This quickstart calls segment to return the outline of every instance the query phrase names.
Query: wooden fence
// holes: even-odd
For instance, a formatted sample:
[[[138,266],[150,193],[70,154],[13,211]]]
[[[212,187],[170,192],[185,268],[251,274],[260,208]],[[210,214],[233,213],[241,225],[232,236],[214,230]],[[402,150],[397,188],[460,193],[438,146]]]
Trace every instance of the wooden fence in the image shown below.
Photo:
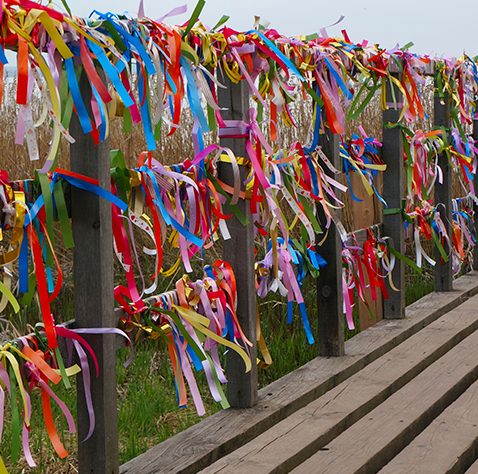
[[[115,327],[119,321],[114,309],[113,286],[113,259],[110,203],[84,190],[71,187],[71,215],[75,242],[74,261],[75,320],[70,325],[78,328],[99,327]],[[116,393],[116,345],[114,334],[85,336],[98,358],[100,377],[91,379],[91,386],[96,423],[93,435],[78,446],[79,470],[80,474],[103,473],[117,473],[119,469]],[[344,352],[344,327],[342,277],[342,240],[338,228],[332,224],[328,237],[318,251],[329,262],[321,271],[317,282],[318,356],[342,356]],[[238,283],[238,319],[248,339],[256,342],[256,320],[254,274],[254,235],[252,225],[244,227],[233,217],[229,224],[231,239],[224,242],[224,259],[232,264]],[[382,234],[391,238],[396,249],[400,251],[404,249],[404,220],[401,212],[404,184],[403,149],[401,128],[383,128],[382,157],[388,168],[383,175],[383,196],[389,207],[398,211],[385,214],[379,227]],[[83,134],[79,121],[74,114],[71,125],[71,134],[78,139],[70,148],[71,170],[99,180],[101,187],[108,189],[110,180],[109,144],[107,140],[95,147],[90,135]],[[253,407],[257,399],[257,367],[245,374],[243,363],[235,352],[229,350],[226,369],[229,381],[227,389],[229,403],[236,408]],[[223,119],[249,121],[249,90],[246,80],[236,84],[231,83],[219,94],[219,105],[228,109]],[[383,318],[404,318],[405,298],[405,270],[403,261],[397,259],[392,274],[393,280],[401,291],[397,292],[388,287],[390,298],[384,301]],[[439,157],[444,181],[435,185],[435,202],[445,204],[447,226],[451,221],[451,169],[445,152]],[[78,384],[78,439],[84,439],[89,428],[89,417],[81,379]],[[322,135],[320,145],[335,167],[340,169],[339,136],[327,133]],[[435,267],[435,290],[440,291],[452,290],[451,261]],[[444,101],[437,98],[434,105],[435,126],[450,128],[449,97]],[[237,156],[245,156],[245,138],[221,138],[221,145],[231,148]],[[390,107],[383,115],[383,123],[397,123],[401,110]],[[221,164],[221,180],[227,183],[233,179],[228,164]],[[87,94],[90,89],[84,76],[79,84],[88,104]],[[366,230],[358,230],[355,234],[359,241],[365,240]],[[249,206],[243,199],[239,206],[247,217]],[[474,268],[478,270],[478,253],[474,252]],[[255,360],[257,350],[255,346],[251,351],[251,360]],[[474,127],[474,137],[478,140],[478,127]],[[387,91],[387,102],[393,102],[389,91]],[[334,218],[340,219],[339,210]],[[426,73],[433,74],[431,67]],[[440,253],[435,260],[440,261]]]
[[[109,203],[83,190],[72,188],[71,211],[76,245],[74,253],[75,327],[97,327],[100,320],[102,327],[115,327],[118,321],[113,310],[113,268],[111,214]],[[100,366],[100,376],[92,381],[92,394],[96,417],[95,433],[86,441],[79,444],[79,468],[81,474],[118,472],[118,445],[114,335],[86,336],[97,356]],[[318,309],[318,356],[340,356],[344,354],[344,325],[341,270],[342,266],[342,241],[337,228],[333,225],[325,242],[318,250],[327,260],[328,264],[321,271],[317,281]],[[231,239],[224,243],[224,259],[230,262],[235,272],[238,283],[238,302],[237,315],[247,337],[254,342],[256,323],[252,226],[242,226],[238,221],[230,223]],[[71,126],[72,134],[79,139],[71,148],[71,170],[98,179],[102,187],[107,188],[109,181],[109,143],[105,142],[95,147],[89,134],[84,136],[75,115]],[[402,134],[400,128],[383,128],[382,157],[388,168],[383,177],[384,198],[390,208],[401,209],[404,185]],[[231,350],[227,359],[228,399],[232,407],[248,408],[253,406],[257,398],[257,368],[244,374],[243,363]],[[246,81],[237,84],[230,83],[228,88],[219,95],[220,106],[229,109],[224,119],[248,121],[249,91]],[[390,298],[384,301],[383,318],[403,318],[405,305],[405,270],[403,261],[397,259],[392,275],[401,292],[389,291]],[[401,212],[384,215],[381,231],[392,239],[396,249],[404,250],[404,222]],[[445,205],[451,223],[451,168],[444,153],[439,162],[444,172],[443,183],[435,185],[435,201]],[[321,138],[321,147],[336,167],[340,169],[339,136],[325,133]],[[435,267],[435,290],[448,291],[452,289],[451,261]],[[78,384],[78,437],[83,440],[88,429],[89,419],[81,382]],[[435,99],[435,125],[450,127],[449,106]],[[245,156],[245,138],[222,138],[221,145],[230,147],[237,156]],[[383,115],[383,123],[397,122],[400,111],[390,107]],[[226,182],[232,178],[227,165],[222,165],[221,179]],[[244,200],[240,205],[247,218],[248,206]],[[365,230],[355,232],[359,240],[364,239]],[[478,258],[475,252],[474,268],[478,270]],[[255,361],[256,347],[251,352],[251,358]],[[90,88],[83,87],[84,94]]]

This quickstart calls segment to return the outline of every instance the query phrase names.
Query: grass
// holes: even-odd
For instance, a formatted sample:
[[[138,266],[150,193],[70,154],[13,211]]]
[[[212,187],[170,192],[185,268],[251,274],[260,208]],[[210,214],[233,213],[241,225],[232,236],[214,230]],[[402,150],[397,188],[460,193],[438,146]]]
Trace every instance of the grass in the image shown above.
[[[128,368],[124,368],[122,364],[129,355],[129,349],[123,349],[118,354],[117,374],[118,394],[118,415],[120,458],[120,465],[164,440],[198,422],[203,418],[198,416],[190,398],[187,407],[181,409],[177,405],[173,372],[164,345],[152,340],[146,340],[138,344],[134,360]],[[196,377],[206,409],[206,417],[220,410],[220,405],[216,404],[208,393],[205,378],[201,372]]]
[[[164,346],[153,340],[145,340],[136,346],[134,359],[130,367],[124,368],[123,363],[129,356],[129,347],[117,352],[117,385],[120,464],[124,463],[158,443],[196,423],[202,418],[197,415],[191,400],[186,408],[178,408],[174,386],[174,376]],[[52,408],[57,430],[70,456],[61,461],[52,448],[43,422],[40,389],[34,388],[32,399],[32,413],[30,445],[37,467],[31,472],[23,455],[16,463],[12,463],[10,452],[12,444],[12,427],[8,417],[6,418],[0,452],[10,474],[19,474],[27,472],[66,474],[76,472],[77,436],[68,434],[66,421],[53,401]],[[76,383],[72,377],[72,388],[67,391],[61,383],[54,388],[55,393],[64,401],[76,420]],[[206,417],[219,410],[220,406],[213,401],[206,388],[205,378],[200,373],[197,378],[206,408]],[[5,411],[9,412],[11,407],[7,404]]]
[[[159,341],[145,340],[135,346],[135,356],[131,365],[124,369],[123,363],[129,355],[128,347],[117,352],[118,417],[120,464],[124,463],[164,440],[198,422],[205,417],[198,417],[191,399],[185,408],[178,408],[174,384],[174,377],[167,350]],[[265,370],[259,369],[259,387],[263,387],[317,357],[317,344],[309,345],[297,310],[291,324],[286,324],[287,312],[285,303],[274,298],[275,294],[259,302],[263,334],[273,358],[273,365]],[[37,467],[31,472],[23,456],[16,464],[12,464],[9,451],[12,443],[12,427],[7,418],[5,424],[0,452],[11,474],[20,474],[26,472],[69,474],[76,472],[76,435],[68,434],[66,421],[54,402],[52,406],[56,427],[70,456],[61,461],[52,448],[43,421],[40,390],[35,388],[32,400],[32,428],[30,445]],[[303,292],[306,297],[307,310],[313,333],[317,333],[316,287],[313,281],[309,279],[304,282]],[[214,402],[207,388],[207,384],[203,373],[195,373],[208,416],[220,410],[220,405]],[[76,419],[76,387],[73,379],[73,387],[67,391],[61,383],[53,388],[68,407]],[[29,309],[18,316],[18,326],[28,330],[28,321],[35,320],[34,309]],[[61,298],[62,310],[72,313],[72,292],[64,290]],[[353,333],[347,332],[346,337],[351,337]],[[10,407],[6,406],[7,414]]]
[[[407,285],[407,290],[405,296],[407,306],[418,300],[424,296],[428,294],[434,290],[434,283],[433,274],[424,273],[426,274],[411,273],[408,277],[409,281]]]

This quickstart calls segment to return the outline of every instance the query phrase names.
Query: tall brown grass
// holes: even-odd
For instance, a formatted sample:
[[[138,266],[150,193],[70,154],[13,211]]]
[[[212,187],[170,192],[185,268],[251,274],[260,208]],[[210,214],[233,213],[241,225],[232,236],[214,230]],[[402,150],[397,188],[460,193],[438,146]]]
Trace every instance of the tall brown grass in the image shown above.
[[[35,169],[42,165],[41,161],[33,162],[29,160],[27,147],[15,144],[15,134],[18,109],[16,102],[16,79],[6,81],[1,113],[0,139],[2,146],[0,157],[0,168],[7,170],[11,179],[26,179],[32,177]],[[156,150],[151,153],[160,162],[167,165],[181,163],[187,158],[194,158],[194,149],[191,138],[193,119],[190,111],[186,105],[182,111],[180,123],[175,133],[167,137],[171,127],[163,123]],[[289,105],[297,126],[286,126],[280,115],[278,121],[278,134],[280,138],[280,145],[286,150],[292,143],[297,141],[303,144],[310,143],[312,135],[312,100],[308,95],[304,100],[300,90],[296,90],[296,101]],[[137,167],[137,159],[141,152],[146,150],[146,142],[141,123],[133,125],[130,133],[123,133],[123,118],[117,117],[110,121],[110,148],[122,150],[129,168]],[[349,137],[354,133],[360,135],[359,126],[363,127],[367,135],[382,139],[382,113],[379,93],[377,93],[356,120],[346,123],[344,136]],[[422,89],[422,102],[427,118],[419,121],[410,127],[416,130],[421,128],[426,132],[433,130],[433,80],[429,77],[426,84]],[[44,159],[48,151],[51,132],[50,124],[45,122],[36,129],[40,155]],[[345,203],[342,213],[342,221],[347,231],[353,231],[354,224],[350,193],[343,196]],[[71,253],[62,247],[62,238],[57,238],[59,256],[67,276],[71,275],[72,260]],[[69,147],[66,141],[62,140],[59,153],[58,166],[69,168]],[[40,117],[43,105],[38,95],[34,93],[31,104],[34,122]],[[264,121],[262,128],[266,139],[270,138],[269,116],[266,108],[264,112]],[[218,132],[210,132],[204,135],[205,144],[218,143]],[[178,253],[173,250],[166,250],[166,266],[173,263]],[[453,197],[459,197],[463,192],[456,178],[453,184]],[[293,217],[288,206],[284,206],[284,213],[291,221]],[[213,251],[216,257],[221,252],[220,244]],[[347,114],[348,108],[344,107]]]

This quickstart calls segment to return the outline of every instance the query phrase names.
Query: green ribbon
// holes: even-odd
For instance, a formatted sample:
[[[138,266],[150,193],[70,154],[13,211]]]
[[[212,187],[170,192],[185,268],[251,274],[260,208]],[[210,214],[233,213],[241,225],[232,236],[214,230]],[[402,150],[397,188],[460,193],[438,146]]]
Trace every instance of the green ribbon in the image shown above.
[[[404,255],[400,253],[392,247],[388,245],[387,246],[387,251],[391,254],[395,256],[397,258],[401,260],[412,268],[419,273],[421,273],[422,269],[415,264],[414,262]]]
[[[199,0],[188,23],[186,28],[182,35],[182,38],[185,38],[192,28],[198,19],[201,12],[205,5],[205,0]]]
[[[63,184],[59,181],[57,181],[54,186],[53,192],[56,204],[57,209],[57,213],[61,228],[64,242],[66,248],[74,248],[74,242],[70,223],[67,209],[64,194]]]
[[[55,355],[55,359],[62,378],[62,380],[66,389],[70,389],[71,388],[71,384],[64,365],[62,356],[58,347],[57,346],[54,350]]]
[[[11,390],[11,409],[12,431],[12,442],[11,461],[12,465],[16,464],[18,460],[20,449],[20,420],[18,407],[17,403],[16,384],[17,383],[13,368],[10,364],[9,369],[9,374]]]

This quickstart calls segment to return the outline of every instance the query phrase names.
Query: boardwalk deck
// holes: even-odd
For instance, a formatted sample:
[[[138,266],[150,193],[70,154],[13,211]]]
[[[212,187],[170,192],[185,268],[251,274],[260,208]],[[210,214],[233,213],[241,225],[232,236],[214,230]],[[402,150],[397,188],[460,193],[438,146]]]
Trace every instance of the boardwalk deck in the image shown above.
[[[388,464],[381,470],[379,474],[403,474],[410,473],[433,474],[437,472],[458,473],[464,471],[465,467],[478,457],[477,447],[478,443],[478,382],[474,382],[470,388],[440,415],[419,435]]]
[[[312,456],[292,472],[296,474],[312,473],[368,473],[377,472],[395,456],[438,415],[459,396],[476,378],[478,374],[478,333],[475,332],[374,409],[363,416],[358,422],[335,438],[332,442]],[[436,474],[449,471],[432,470]],[[473,302],[476,307],[478,297],[474,297]],[[367,385],[368,380],[364,379],[362,384]],[[423,350],[418,346],[417,351]],[[404,365],[409,361],[403,360]]]
[[[475,381],[478,376],[478,298],[478,273],[472,273],[456,281],[452,292],[432,294],[408,308],[405,320],[383,321],[346,342],[346,356],[342,358],[319,358],[260,391],[258,407],[246,410],[226,410],[211,417],[122,466],[122,473],[236,473],[320,473],[377,472],[383,468],[384,473],[423,472],[419,470],[399,470],[400,459],[417,459],[427,451],[423,439],[432,440],[434,428],[446,419],[457,431],[466,431],[461,438],[445,432],[440,438],[444,444],[450,435],[456,443],[449,463],[441,462],[439,469],[425,472],[464,472],[476,459],[475,447],[478,429],[473,426],[472,401],[478,394]],[[466,420],[451,421],[459,417],[460,410],[467,412]]]

